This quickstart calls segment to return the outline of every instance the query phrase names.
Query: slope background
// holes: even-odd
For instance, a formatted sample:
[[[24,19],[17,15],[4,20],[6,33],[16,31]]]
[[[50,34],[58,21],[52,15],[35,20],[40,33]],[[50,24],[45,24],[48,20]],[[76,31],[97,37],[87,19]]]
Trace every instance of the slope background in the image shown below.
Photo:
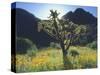
[[[91,6],[97,6],[98,8],[98,13],[100,13],[100,0],[0,0],[0,75],[17,75],[9,70],[11,69],[10,66],[11,68],[10,62],[11,64],[11,3],[16,1],[25,2],[32,2],[45,3],[49,3],[64,4],[72,5]],[[98,68],[96,69],[90,69],[74,70],[58,71],[43,72],[27,73],[21,73],[18,75],[81,75],[79,74],[84,75],[99,75],[100,67],[100,33],[99,35],[100,31],[100,23],[99,25],[100,21],[100,14],[98,14]]]

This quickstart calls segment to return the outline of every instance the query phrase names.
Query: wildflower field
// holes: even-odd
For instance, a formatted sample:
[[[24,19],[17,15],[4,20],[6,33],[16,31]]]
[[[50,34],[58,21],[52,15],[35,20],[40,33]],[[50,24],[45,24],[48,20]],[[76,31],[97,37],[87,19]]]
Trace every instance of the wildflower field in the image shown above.
[[[61,58],[63,58],[62,54],[62,50],[61,49],[53,48],[45,48],[40,50],[36,53],[36,55],[34,56],[30,56],[26,54],[17,54],[16,57],[16,72],[29,72],[27,71],[31,72],[44,71],[62,70],[64,70],[63,63],[63,59]],[[70,67],[70,64],[72,64],[71,67],[73,69],[77,69],[92,68],[96,68],[97,66],[97,51],[87,47],[82,47],[78,46],[74,47],[76,46],[71,46],[69,50],[69,54],[71,51],[72,50],[76,50],[74,51],[80,52],[78,53],[80,54],[75,57],[71,56],[71,54],[68,55],[68,56],[70,63],[68,66]]]

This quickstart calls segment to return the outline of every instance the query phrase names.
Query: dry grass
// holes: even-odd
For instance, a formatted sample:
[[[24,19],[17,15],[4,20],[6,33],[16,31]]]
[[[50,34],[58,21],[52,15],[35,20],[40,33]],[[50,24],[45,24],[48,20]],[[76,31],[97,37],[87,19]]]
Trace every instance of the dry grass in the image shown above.
[[[62,70],[64,69],[63,66],[62,52],[61,49],[57,50],[59,49],[50,48],[46,48],[44,49],[43,49],[36,54],[36,56],[30,57],[26,54],[24,55],[18,55],[17,53],[16,58],[16,71],[19,72],[28,72],[43,71],[58,70]],[[69,54],[69,59],[71,62],[73,67],[72,68],[72,69],[76,69],[91,68],[96,68],[97,66],[97,54],[96,50],[89,49],[91,48],[76,46],[78,47],[71,47],[69,51],[71,50],[75,50],[79,52],[79,56],[75,57],[74,57]]]

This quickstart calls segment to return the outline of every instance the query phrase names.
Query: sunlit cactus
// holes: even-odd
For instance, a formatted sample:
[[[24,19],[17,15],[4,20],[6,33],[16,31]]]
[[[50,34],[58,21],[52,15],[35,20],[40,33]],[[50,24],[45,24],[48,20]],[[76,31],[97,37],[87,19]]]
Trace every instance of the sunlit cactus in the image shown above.
[[[43,30],[53,38],[57,40],[60,45],[62,49],[63,57],[63,61],[65,69],[68,69],[66,67],[68,60],[65,59],[67,59],[68,51],[68,50],[71,45],[75,40],[79,39],[80,35],[85,32],[86,32],[86,27],[84,25],[80,25],[74,24],[71,20],[70,22],[67,18],[67,20],[63,20],[58,18],[59,14],[57,11],[58,10],[50,10],[51,13],[49,17],[49,20],[44,20],[46,21],[43,20],[38,23],[41,27],[42,25],[42,30]]]

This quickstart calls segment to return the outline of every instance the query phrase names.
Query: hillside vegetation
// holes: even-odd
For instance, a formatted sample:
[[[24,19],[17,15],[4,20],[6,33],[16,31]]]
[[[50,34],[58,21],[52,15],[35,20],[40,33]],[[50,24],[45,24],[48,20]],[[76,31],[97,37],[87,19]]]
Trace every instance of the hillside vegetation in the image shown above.
[[[19,56],[17,53],[16,58],[16,71],[19,72],[25,72],[30,71],[34,72],[39,71],[47,71],[52,70],[50,71],[55,70],[63,70],[64,68],[63,66],[62,53],[61,49],[54,48],[48,47],[50,48],[45,48],[40,50],[40,51],[35,54],[37,55],[32,56],[27,55],[29,54],[21,54],[23,55],[19,54]],[[90,49],[92,48],[85,47],[75,46],[77,47],[72,46],[69,51],[69,59],[67,59],[65,60],[70,60],[69,65],[66,66],[73,69],[77,69],[92,68],[96,68],[97,66],[97,56],[96,58],[97,53],[96,50]],[[75,51],[79,53],[79,55],[73,56],[70,54],[73,50],[75,53]]]

